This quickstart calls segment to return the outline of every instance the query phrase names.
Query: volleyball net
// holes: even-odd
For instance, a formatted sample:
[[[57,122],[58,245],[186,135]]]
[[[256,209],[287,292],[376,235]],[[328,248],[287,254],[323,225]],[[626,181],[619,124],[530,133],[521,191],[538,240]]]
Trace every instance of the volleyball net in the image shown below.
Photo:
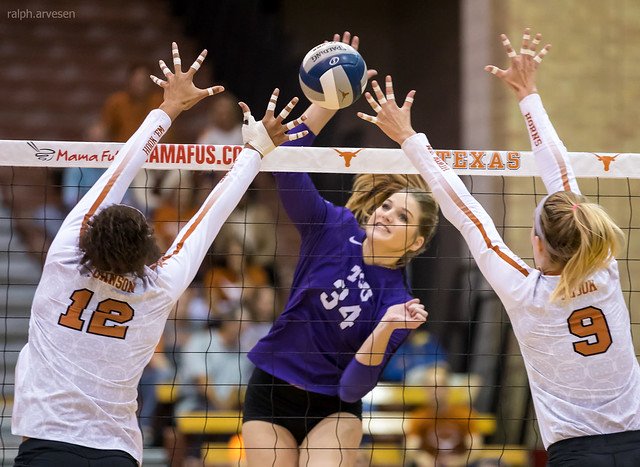
[[[206,458],[237,460],[242,398],[251,369],[246,353],[261,336],[265,335],[286,302],[298,255],[299,235],[281,207],[270,172],[310,172],[322,194],[333,203],[344,203],[349,196],[353,174],[413,174],[418,173],[400,149],[356,148],[283,148],[278,148],[263,160],[262,171],[215,241],[196,278],[171,314],[160,346],[141,382],[141,422],[148,444],[163,445],[168,431],[202,447]],[[415,296],[422,300],[430,314],[427,324],[414,333],[408,344],[385,371],[381,383],[365,399],[363,459],[372,465],[402,465],[416,451],[432,450],[471,461],[484,458],[502,459],[506,465],[529,465],[532,451],[541,448],[522,360],[502,306],[479,272],[458,231],[442,220],[437,235],[425,253],[412,262],[406,274]],[[10,434],[15,362],[27,339],[30,306],[47,249],[65,215],[115,157],[122,144],[51,141],[24,141],[0,140],[0,302],[5,310],[1,320],[3,397],[0,434],[4,449],[13,449],[20,441]],[[160,248],[165,250],[241,151],[241,146],[159,144],[123,200],[140,208],[153,223]],[[464,177],[468,187],[491,215],[508,246],[532,265],[529,236],[535,204],[546,194],[530,152],[515,151],[437,150],[437,155]],[[583,194],[603,205],[627,235],[627,246],[619,260],[623,292],[629,307],[636,350],[640,349],[640,154],[569,153]],[[434,432],[432,442],[423,435]]]

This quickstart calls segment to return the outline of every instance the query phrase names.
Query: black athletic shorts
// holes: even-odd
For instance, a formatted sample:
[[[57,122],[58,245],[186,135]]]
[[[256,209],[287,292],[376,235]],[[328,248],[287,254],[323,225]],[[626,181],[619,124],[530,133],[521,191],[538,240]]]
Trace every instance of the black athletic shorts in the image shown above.
[[[284,427],[293,435],[299,446],[308,433],[323,419],[332,414],[339,412],[348,412],[362,420],[362,402],[348,403],[335,396],[329,396],[300,389],[268,373],[256,368],[249,381],[244,403],[243,422],[254,421],[264,421]]]
[[[549,455],[548,467],[640,467],[640,431],[629,431],[602,435],[587,436],[565,439],[552,444],[547,450]]]
[[[20,444],[18,454],[14,462],[14,467],[51,467],[55,466],[68,467],[137,467],[138,463],[131,455],[124,451],[118,450],[107,450],[97,449],[61,442],[30,438]]]

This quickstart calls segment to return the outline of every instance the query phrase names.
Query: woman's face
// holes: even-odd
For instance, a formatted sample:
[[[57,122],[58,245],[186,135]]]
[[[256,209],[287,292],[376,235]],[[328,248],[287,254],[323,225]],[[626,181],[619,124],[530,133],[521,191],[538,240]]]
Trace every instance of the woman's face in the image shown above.
[[[367,236],[372,242],[374,254],[378,256],[400,257],[408,251],[416,251],[424,244],[424,237],[418,234],[418,221],[420,217],[420,206],[414,197],[410,193],[400,192],[392,195],[386,200],[373,212],[365,226]]]

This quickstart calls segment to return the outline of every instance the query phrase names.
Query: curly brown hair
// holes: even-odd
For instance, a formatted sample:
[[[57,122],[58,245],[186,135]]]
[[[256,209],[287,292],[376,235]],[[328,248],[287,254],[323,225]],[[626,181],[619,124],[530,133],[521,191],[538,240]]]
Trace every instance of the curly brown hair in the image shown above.
[[[125,205],[112,205],[102,210],[88,221],[80,237],[80,248],[83,254],[81,261],[82,264],[102,272],[120,275],[132,273],[140,277],[144,277],[145,265],[155,262],[160,256],[160,252],[155,240],[153,229],[148,223],[144,215],[136,209]]]

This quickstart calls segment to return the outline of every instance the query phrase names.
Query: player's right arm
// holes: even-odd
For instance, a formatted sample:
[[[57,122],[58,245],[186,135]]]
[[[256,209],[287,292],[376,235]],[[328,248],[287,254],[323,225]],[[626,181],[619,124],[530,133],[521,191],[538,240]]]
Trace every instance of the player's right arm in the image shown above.
[[[328,206],[326,201],[320,195],[308,174],[302,173],[274,173],[276,183],[281,201],[289,217],[295,224],[302,236],[315,229],[318,225],[322,225],[326,219]],[[304,125],[291,131],[309,130],[308,136],[303,138],[283,144],[290,146],[311,146],[315,138],[335,115],[338,110],[326,109],[312,103],[304,112],[306,119]],[[334,34],[332,41],[341,41],[358,50],[360,42],[358,35],[352,37],[350,32],[345,31],[341,38],[339,34]],[[378,73],[374,70],[367,70],[369,80]]]
[[[190,108],[204,98],[223,91],[224,87],[216,86],[205,89],[196,88],[192,81],[195,73],[206,56],[205,49],[187,72],[182,72],[177,43],[172,43],[172,51],[176,73],[170,71],[161,59],[160,65],[167,81],[151,78],[164,89],[164,100],[158,109],[151,111],[140,127],[124,145],[109,168],[71,211],[63,223],[50,248],[47,262],[57,254],[66,250],[75,252],[81,234],[88,220],[102,208],[121,201],[131,182],[161,138],[181,112]]]
[[[180,232],[172,245],[156,267],[160,278],[165,282],[165,288],[174,300],[178,299],[194,278],[211,244],[259,171],[261,164],[261,158],[283,142],[304,137],[308,133],[304,131],[288,134],[284,132],[302,123],[303,117],[285,125],[281,123],[297,103],[297,98],[292,99],[279,115],[275,118],[274,111],[279,92],[277,88],[271,97],[265,116],[262,121],[255,122],[246,104],[241,103],[247,121],[243,129],[247,142],[232,168],[211,192],[199,210]]]
[[[495,75],[513,90],[519,102],[520,109],[523,116],[538,169],[548,193],[554,193],[560,191],[572,191],[579,194],[577,182],[568,158],[567,150],[554,128],[544,108],[536,87],[536,72],[543,58],[548,52],[551,46],[547,43],[536,56],[536,49],[542,37],[538,32],[532,40],[529,28],[524,31],[522,44],[519,55],[516,53],[506,35],[502,34],[501,39],[510,60],[510,66],[505,70],[489,65],[484,69]]]
[[[415,91],[409,93],[402,107],[396,106],[391,77],[386,77],[386,97],[375,80],[373,86],[378,102],[368,92],[365,95],[373,110],[378,114],[374,117],[359,112],[358,117],[376,124],[392,139],[400,144],[402,148],[429,186],[444,215],[463,235],[481,271],[508,309],[518,303],[517,293],[522,290],[521,285],[531,272],[531,268],[508,248],[499,234],[490,216],[469,192],[460,178],[435,152],[424,134],[417,134],[411,126],[410,111]]]

